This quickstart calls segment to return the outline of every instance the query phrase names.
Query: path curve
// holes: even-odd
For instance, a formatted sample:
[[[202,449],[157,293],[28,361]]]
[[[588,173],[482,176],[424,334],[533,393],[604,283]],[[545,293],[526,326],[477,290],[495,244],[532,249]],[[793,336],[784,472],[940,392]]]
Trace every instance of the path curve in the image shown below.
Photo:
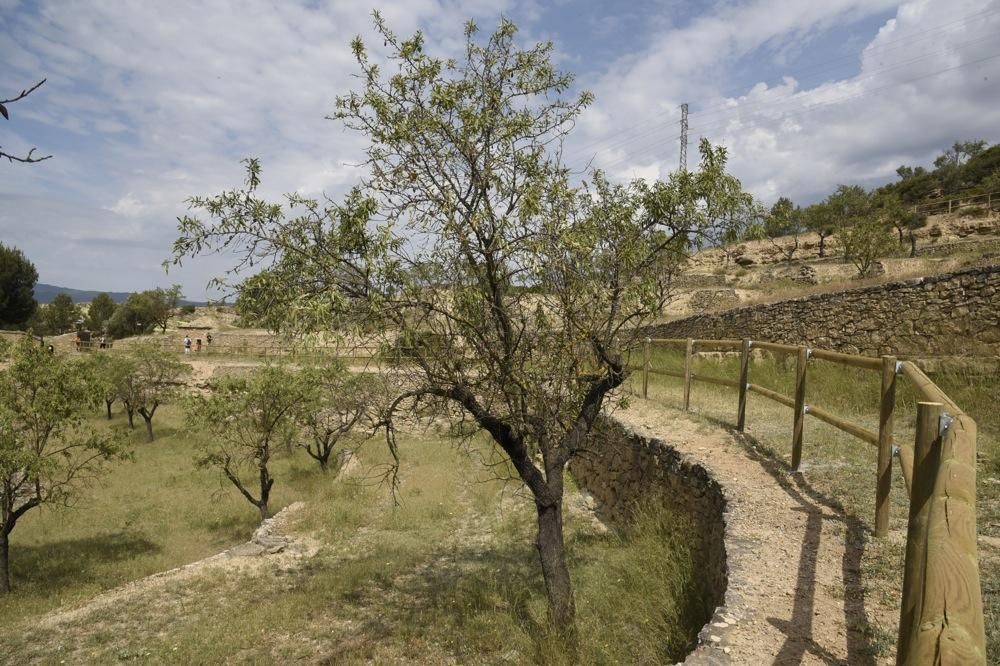
[[[789,474],[747,439],[676,410],[636,399],[628,409],[616,413],[614,417],[638,435],[661,439],[689,461],[707,469],[721,485],[727,501],[726,534],[728,585],[724,604],[700,634],[700,646],[685,660],[687,664],[856,664],[894,663],[894,654],[871,657],[865,634],[876,621],[882,624],[899,611],[865,598],[860,578],[861,557],[869,533],[855,516],[846,515],[809,486],[801,476]]]

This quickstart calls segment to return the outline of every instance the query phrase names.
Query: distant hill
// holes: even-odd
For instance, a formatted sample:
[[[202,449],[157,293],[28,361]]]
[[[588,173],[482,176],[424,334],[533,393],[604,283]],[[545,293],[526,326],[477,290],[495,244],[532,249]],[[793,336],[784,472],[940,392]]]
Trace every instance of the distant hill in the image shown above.
[[[41,283],[36,283],[34,287],[34,299],[41,304],[49,304],[59,293],[64,293],[70,296],[74,303],[88,303],[102,291],[94,290],[82,290]],[[121,303],[128,299],[131,292],[107,292],[115,303]],[[182,299],[179,304],[205,305],[204,302],[191,301]]]
[[[82,290],[40,283],[36,283],[34,289],[34,296],[36,301],[41,304],[49,304],[59,293],[64,293],[70,296],[74,303],[90,302],[98,294],[103,292],[95,290]],[[107,292],[115,303],[123,303],[131,293],[125,292]]]

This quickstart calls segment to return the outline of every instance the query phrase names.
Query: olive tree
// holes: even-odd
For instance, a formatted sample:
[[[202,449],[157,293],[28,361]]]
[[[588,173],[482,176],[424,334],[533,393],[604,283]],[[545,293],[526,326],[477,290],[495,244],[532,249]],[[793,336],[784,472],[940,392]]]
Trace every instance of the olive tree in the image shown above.
[[[572,77],[553,68],[551,43],[518,49],[515,26],[505,19],[484,39],[470,21],[461,61],[438,59],[425,52],[423,35],[399,39],[376,13],[375,25],[389,52],[387,74],[358,38],[352,44],[362,88],[338,98],[335,117],[369,140],[361,183],[340,203],[311,201],[293,193],[283,205],[259,198],[260,163],[248,160],[246,188],[189,200],[209,221],[192,214],[181,218],[173,259],[219,250],[243,252],[243,260],[218,282],[233,284],[233,274],[257,262],[270,261],[241,296],[267,306],[270,321],[288,330],[323,330],[355,324],[351,330],[369,333],[385,349],[407,346],[404,387],[383,418],[390,450],[397,452],[392,414],[416,400],[436,402],[490,435],[534,499],[537,516],[537,546],[553,625],[573,645],[575,607],[563,538],[563,492],[567,462],[593,443],[589,435],[602,411],[626,378],[628,357],[643,337],[641,326],[657,318],[669,296],[672,270],[694,244],[712,243],[739,230],[756,212],[754,201],[725,170],[726,150],[702,140],[697,170],[673,173],[667,182],[612,183],[596,172],[585,186],[574,186],[569,168],[561,162],[560,144],[592,97],[586,91],[569,97]]]
[[[191,396],[186,404],[188,419],[195,428],[209,432],[213,437],[205,441],[195,462],[200,466],[218,468],[246,499],[258,509],[262,521],[270,517],[268,504],[274,480],[269,468],[274,446],[290,429],[293,410],[312,396],[314,389],[303,375],[280,366],[263,366],[253,370],[249,375],[225,378],[206,395]]]
[[[0,595],[11,590],[9,567],[9,537],[18,522],[29,510],[46,504],[63,505],[72,503],[81,487],[99,476],[107,461],[127,456],[124,438],[116,431],[100,428],[86,427],[83,420],[100,399],[93,390],[87,366],[47,352],[32,339],[25,337],[14,346],[0,350]]]

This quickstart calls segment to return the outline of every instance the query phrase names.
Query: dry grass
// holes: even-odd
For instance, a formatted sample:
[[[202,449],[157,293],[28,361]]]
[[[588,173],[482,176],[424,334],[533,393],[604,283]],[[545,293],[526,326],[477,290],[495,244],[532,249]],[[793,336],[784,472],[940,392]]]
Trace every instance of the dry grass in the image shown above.
[[[451,440],[430,434],[402,438],[403,474],[398,508],[377,480],[363,472],[339,481],[321,474],[314,462],[293,452],[279,457],[275,467],[275,509],[299,499],[307,502],[293,530],[316,537],[324,546],[309,560],[242,569],[212,568],[173,584],[136,591],[97,611],[70,616],[60,623],[38,621],[50,610],[83,603],[97,592],[205,556],[247,539],[256,525],[255,510],[211,472],[196,470],[190,460],[197,442],[179,428],[181,414],[168,409],[157,429],[163,434],[153,445],[137,444],[137,461],[114,470],[103,486],[92,489],[76,509],[41,513],[14,532],[15,592],[0,608],[0,662],[101,663],[132,660],[159,663],[412,663],[572,663],[553,643],[547,629],[545,596],[534,547],[534,505],[510,486],[487,476],[476,456],[488,444],[474,439],[470,451],[459,451]],[[687,626],[687,584],[697,569],[687,548],[691,524],[653,505],[645,508],[627,535],[604,532],[589,514],[576,511],[567,516],[567,539],[577,599],[581,663],[658,663],[680,659],[697,628]],[[361,449],[362,470],[374,470],[388,459],[384,443],[374,440]]]

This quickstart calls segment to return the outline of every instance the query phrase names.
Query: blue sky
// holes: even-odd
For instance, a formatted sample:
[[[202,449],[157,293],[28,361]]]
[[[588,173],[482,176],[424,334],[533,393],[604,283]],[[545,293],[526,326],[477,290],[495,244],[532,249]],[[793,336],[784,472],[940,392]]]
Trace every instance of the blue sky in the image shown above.
[[[11,121],[0,120],[0,147],[18,155],[33,147],[55,157],[37,165],[0,164],[0,241],[20,247],[36,265],[42,282],[87,289],[129,291],[180,283],[189,298],[203,298],[205,283],[231,262],[223,256],[190,262],[166,275],[161,267],[190,194],[212,194],[241,183],[241,157],[260,156],[268,195],[291,191],[337,197],[360,177],[351,162],[359,156],[363,140],[327,119],[336,96],[356,86],[349,42],[354,35],[371,36],[370,10],[377,7],[399,34],[423,29],[432,48],[443,54],[457,53],[463,20],[473,16],[487,30],[502,12],[520,26],[523,41],[553,40],[559,66],[576,74],[578,85],[596,93],[596,103],[582,116],[565,152],[572,165],[603,167],[615,178],[664,178],[678,163],[679,104],[690,103],[690,158],[701,135],[728,146],[733,172],[765,203],[784,194],[803,204],[818,199],[842,182],[872,185],[892,180],[898,164],[924,164],[957,139],[1000,139],[1000,0],[825,0],[757,0],[596,2],[571,0],[421,0],[375,4],[335,1],[290,2],[53,0],[40,1],[1,0],[0,98],[10,97],[44,77],[49,81],[31,96],[10,106]]]

